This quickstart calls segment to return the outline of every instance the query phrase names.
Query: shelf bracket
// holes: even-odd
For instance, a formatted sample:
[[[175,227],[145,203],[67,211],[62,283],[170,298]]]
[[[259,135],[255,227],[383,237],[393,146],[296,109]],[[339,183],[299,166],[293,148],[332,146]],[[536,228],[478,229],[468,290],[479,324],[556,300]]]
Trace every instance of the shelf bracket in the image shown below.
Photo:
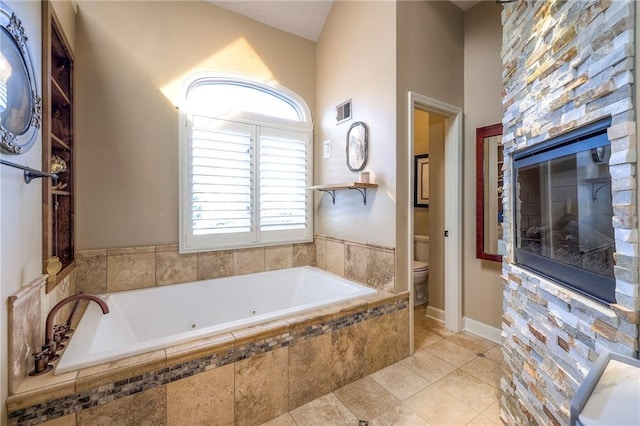
[[[596,186],[599,184],[595,183],[593,183],[591,184],[592,194],[592,201],[594,204],[597,200],[597,193],[602,189],[609,185],[609,183],[603,183],[599,185],[601,186]]]
[[[350,187],[349,189],[356,190],[362,194],[363,200],[364,205],[366,206],[367,198],[367,188]]]
[[[24,166],[0,159],[0,164],[6,165],[18,169],[23,170],[24,174],[24,179],[25,183],[29,184],[33,179],[40,178],[51,178],[54,182],[58,180],[58,175],[54,173],[47,173]]]
[[[335,205],[335,190],[319,189],[317,190],[323,192],[330,194],[332,200],[332,204]]]

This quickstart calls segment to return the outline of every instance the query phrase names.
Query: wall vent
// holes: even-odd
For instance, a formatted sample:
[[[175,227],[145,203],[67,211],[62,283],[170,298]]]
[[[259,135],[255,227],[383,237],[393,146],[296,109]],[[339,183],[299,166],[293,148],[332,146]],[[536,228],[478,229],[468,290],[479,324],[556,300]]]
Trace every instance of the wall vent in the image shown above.
[[[336,108],[336,116],[337,124],[352,119],[352,100],[350,99],[340,104]]]

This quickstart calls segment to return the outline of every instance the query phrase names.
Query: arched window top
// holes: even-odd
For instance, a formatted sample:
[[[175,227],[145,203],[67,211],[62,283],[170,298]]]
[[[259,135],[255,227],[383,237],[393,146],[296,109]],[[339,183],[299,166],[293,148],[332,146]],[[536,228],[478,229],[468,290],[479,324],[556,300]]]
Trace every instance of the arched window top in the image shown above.
[[[274,83],[265,83],[248,76],[209,73],[195,75],[186,86],[185,100],[188,112],[214,117],[229,117],[246,113],[290,121],[311,123],[311,118],[309,108],[304,100],[293,92]]]

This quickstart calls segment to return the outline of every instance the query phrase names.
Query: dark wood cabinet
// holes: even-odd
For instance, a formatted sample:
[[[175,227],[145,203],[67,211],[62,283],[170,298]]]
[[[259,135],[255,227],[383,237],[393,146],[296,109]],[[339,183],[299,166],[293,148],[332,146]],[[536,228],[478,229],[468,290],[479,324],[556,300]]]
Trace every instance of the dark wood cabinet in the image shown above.
[[[62,264],[62,270],[58,275],[58,282],[75,267],[75,239],[74,198],[75,192],[74,177],[75,161],[73,70],[74,59],[73,54],[50,1],[43,1],[42,27],[43,111],[42,135],[43,147],[43,170],[52,170],[52,163],[66,164],[66,170],[58,172],[59,179],[55,182],[51,180],[43,180],[43,269],[46,274],[46,260],[52,256],[57,256]],[[47,292],[55,287],[48,284]]]

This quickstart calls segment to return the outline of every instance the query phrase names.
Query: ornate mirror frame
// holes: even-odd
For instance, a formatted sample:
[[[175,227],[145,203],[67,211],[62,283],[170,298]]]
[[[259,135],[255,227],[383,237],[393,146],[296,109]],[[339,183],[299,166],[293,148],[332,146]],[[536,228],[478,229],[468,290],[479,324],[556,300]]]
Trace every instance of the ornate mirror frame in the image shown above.
[[[500,214],[499,205],[501,204],[502,186],[501,179],[502,173],[502,154],[501,145],[495,138],[502,135],[502,123],[476,129],[476,253],[476,257],[480,259],[502,262],[502,257],[498,252],[497,244],[502,235],[499,228],[500,220]],[[495,245],[493,249],[485,243],[487,238],[495,239]]]
[[[362,171],[366,165],[368,158],[368,128],[364,122],[355,122],[350,127],[347,133],[346,142],[346,158],[347,166],[350,171]]]
[[[37,92],[34,69],[24,28],[19,18],[5,3],[0,1],[0,149],[4,154],[22,154],[28,151],[34,144],[39,129],[41,125],[41,99]]]

